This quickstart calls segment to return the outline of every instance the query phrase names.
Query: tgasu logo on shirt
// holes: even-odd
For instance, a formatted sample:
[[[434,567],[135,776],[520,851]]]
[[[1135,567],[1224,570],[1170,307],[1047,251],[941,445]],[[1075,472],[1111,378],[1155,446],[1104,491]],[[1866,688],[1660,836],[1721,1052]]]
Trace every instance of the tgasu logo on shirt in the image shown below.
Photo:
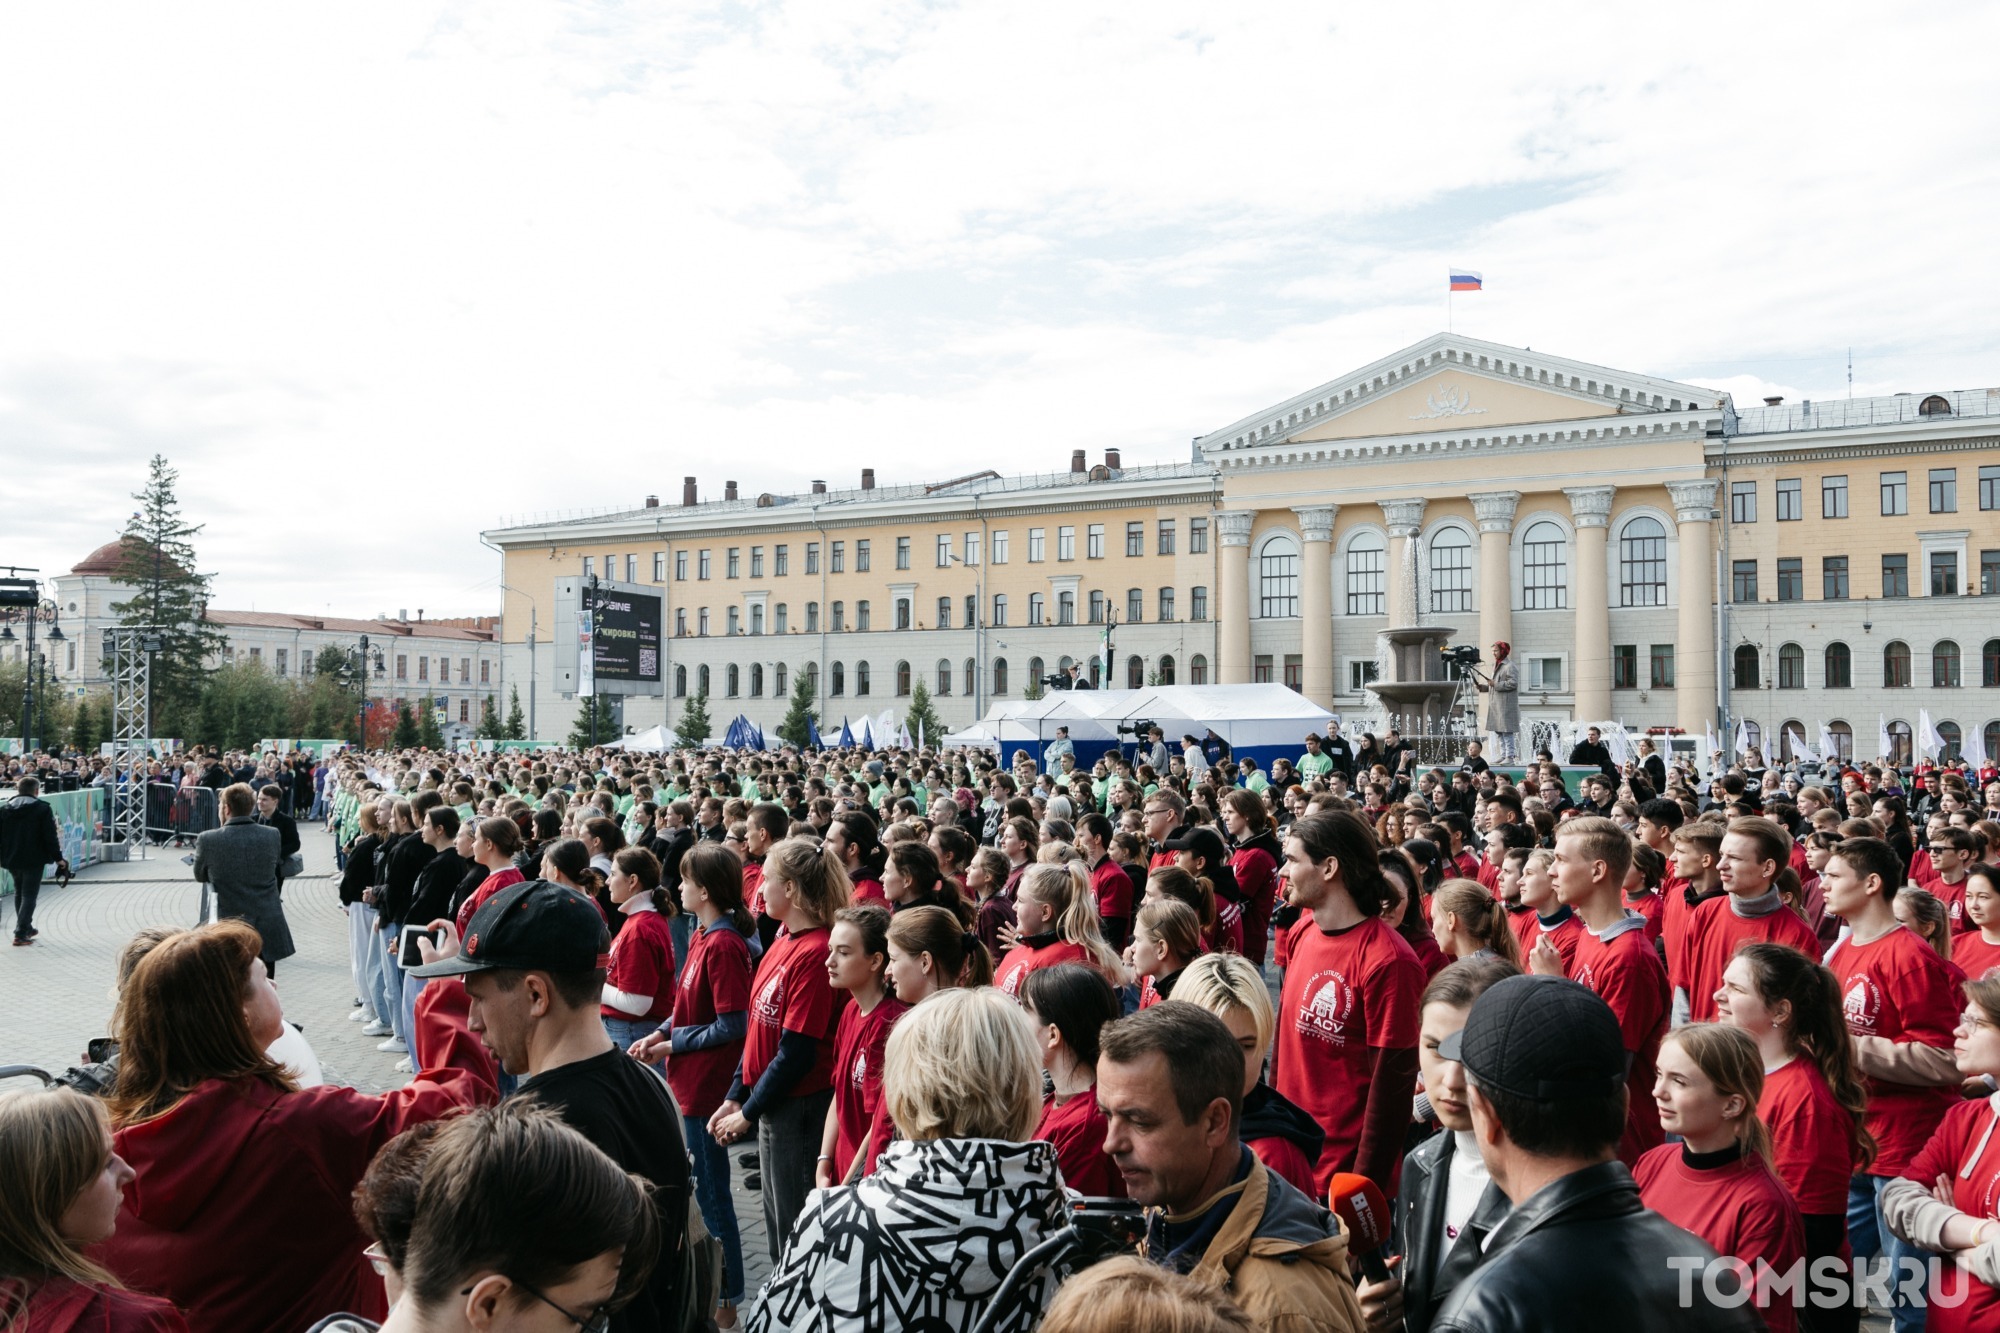
[[[856,1089],[865,1089],[868,1072],[868,1057],[867,1052],[864,1048],[857,1050],[851,1067],[850,1080],[851,1086]]]
[[[1871,1035],[1875,1033],[1881,1006],[1881,994],[1875,983],[1866,974],[1857,974],[1849,978],[1843,991],[1843,1012],[1850,1031],[1858,1035]]]
[[[755,1018],[759,1023],[772,1026],[779,1026],[784,998],[783,977],[773,977],[757,995],[755,1003]]]
[[[1307,998],[1296,1019],[1296,1029],[1299,1033],[1339,1046],[1347,1044],[1346,1031],[1355,1002],[1355,990],[1339,971],[1330,969],[1314,974],[1304,988]]]

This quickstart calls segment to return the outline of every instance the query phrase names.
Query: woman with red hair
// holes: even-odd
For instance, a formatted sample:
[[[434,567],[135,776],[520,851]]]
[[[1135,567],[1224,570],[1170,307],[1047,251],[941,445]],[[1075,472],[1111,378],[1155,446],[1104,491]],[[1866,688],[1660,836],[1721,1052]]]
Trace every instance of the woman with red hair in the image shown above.
[[[1479,687],[1482,692],[1490,690],[1492,697],[1487,707],[1486,729],[1495,734],[1498,746],[1497,762],[1510,765],[1517,760],[1518,733],[1520,728],[1518,667],[1511,659],[1511,645],[1505,641],[1495,642],[1492,649],[1494,665],[1490,686],[1483,683]]]

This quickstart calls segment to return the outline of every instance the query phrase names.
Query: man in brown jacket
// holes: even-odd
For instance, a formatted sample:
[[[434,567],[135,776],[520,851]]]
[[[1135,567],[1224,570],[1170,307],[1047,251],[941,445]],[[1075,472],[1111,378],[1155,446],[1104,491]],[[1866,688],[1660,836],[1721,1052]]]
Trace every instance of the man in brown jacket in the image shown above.
[[[1244,1050],[1220,1018],[1194,1005],[1170,999],[1103,1028],[1096,1095],[1108,1123],[1106,1142],[1130,1197],[1147,1208],[1148,1230],[1142,1253],[1156,1263],[1225,1289],[1261,1328],[1282,1333],[1361,1333],[1364,1323],[1349,1271],[1346,1239],[1332,1214],[1268,1169],[1239,1139],[1239,1126]]]

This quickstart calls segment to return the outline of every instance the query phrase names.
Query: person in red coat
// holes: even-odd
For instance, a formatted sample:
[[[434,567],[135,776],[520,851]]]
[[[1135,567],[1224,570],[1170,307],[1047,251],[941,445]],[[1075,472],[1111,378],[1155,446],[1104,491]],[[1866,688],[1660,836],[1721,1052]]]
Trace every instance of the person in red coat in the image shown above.
[[[15,1091],[0,1096],[0,1180],[4,1180],[11,1204],[0,1211],[0,1327],[31,1333],[186,1333],[187,1323],[171,1302],[124,1290],[113,1276],[83,1252],[114,1234],[123,1191],[134,1174],[114,1150],[108,1117],[101,1102],[66,1088]]]
[[[1720,1256],[1737,1258],[1754,1268],[1760,1261],[1781,1278],[1789,1278],[1804,1258],[1804,1235],[1799,1205],[1769,1164],[1770,1138],[1756,1111],[1764,1080],[1763,1060],[1755,1041],[1740,1029],[1718,1024],[1694,1024],[1677,1030],[1661,1045],[1653,1091],[1663,1129],[1681,1138],[1647,1151],[1633,1172],[1644,1205],[1707,1242]],[[1789,1333],[1797,1327],[1797,1310],[1790,1297],[1765,1288],[1754,1301],[1772,1333]]]
[[[109,1102],[116,1151],[134,1170],[114,1234],[92,1254],[130,1287],[166,1297],[184,1310],[193,1329],[301,1329],[330,1313],[348,1311],[379,1319],[387,1309],[382,1284],[360,1252],[367,1243],[354,1218],[350,1195],[377,1149],[409,1126],[492,1099],[493,1087],[463,1067],[435,1065],[420,1023],[416,1075],[409,1085],[378,1097],[331,1085],[302,1090],[264,1053],[282,1028],[282,1008],[259,960],[257,932],[240,922],[224,921],[168,937],[141,960],[121,994],[119,1078]],[[269,1237],[246,1262],[246,1237]]]
[[[1282,845],[1270,826],[1268,810],[1260,794],[1234,787],[1222,797],[1222,816],[1233,847],[1231,863],[1244,906],[1243,955],[1261,967],[1266,957],[1271,919],[1277,903],[1277,871],[1283,859]]]
[[[1046,1097],[1034,1137],[1053,1144],[1064,1184],[1087,1197],[1123,1196],[1122,1177],[1104,1148],[1108,1122],[1097,1104],[1095,1090],[1100,1030],[1121,1015],[1117,996],[1099,970],[1076,962],[1036,969],[1023,980],[1020,996],[1036,1034],[1042,1064],[1053,1091]]]

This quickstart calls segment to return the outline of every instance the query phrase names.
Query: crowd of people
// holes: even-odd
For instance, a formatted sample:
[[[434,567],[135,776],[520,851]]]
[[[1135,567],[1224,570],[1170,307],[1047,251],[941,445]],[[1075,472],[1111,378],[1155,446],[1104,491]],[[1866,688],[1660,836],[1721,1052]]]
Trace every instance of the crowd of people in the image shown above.
[[[1595,1327],[1610,1312],[1642,1329],[1853,1329],[1866,1305],[1890,1309],[1898,1329],[1983,1329],[2000,1313],[2000,774],[1873,764],[1768,770],[1752,756],[1703,780],[1647,748],[1619,766],[1593,735],[1568,756],[1499,770],[1470,747],[1461,763],[1425,768],[1399,737],[1348,739],[1335,724],[1267,767],[1208,733],[1081,761],[1065,735],[1041,755],[907,749],[881,751],[187,756],[178,771],[229,776],[194,861],[216,904],[207,925],[145,933],[123,956],[103,1097],[68,1089],[1,1094],[1,1329],[1099,1329],[1470,1330]],[[273,980],[292,943],[281,904],[305,825],[332,837],[336,892],[348,919],[352,1014],[409,1079],[381,1097],[302,1078]],[[741,1169],[760,1200],[771,1267],[753,1295],[731,1185]]]

